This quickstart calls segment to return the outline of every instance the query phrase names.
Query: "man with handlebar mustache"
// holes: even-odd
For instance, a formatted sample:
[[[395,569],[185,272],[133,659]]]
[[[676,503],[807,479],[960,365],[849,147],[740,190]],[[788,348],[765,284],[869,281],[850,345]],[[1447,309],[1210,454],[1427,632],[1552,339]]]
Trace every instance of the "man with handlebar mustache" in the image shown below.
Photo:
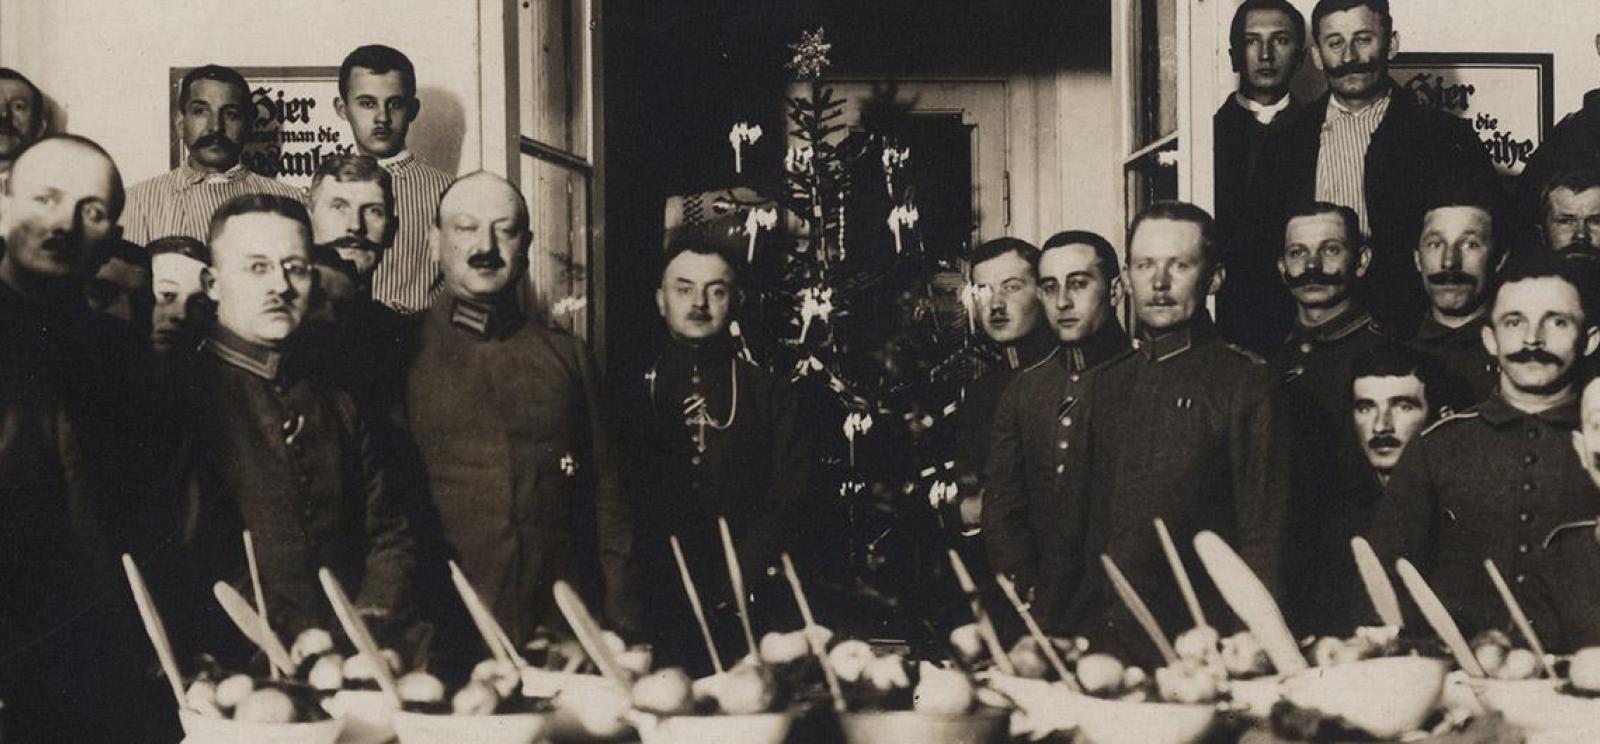
[[[1481,342],[1482,330],[1489,320],[1486,299],[1490,296],[1495,273],[1505,264],[1507,252],[1491,201],[1476,196],[1442,196],[1425,212],[1421,231],[1414,250],[1414,261],[1431,306],[1410,345],[1436,358],[1444,375],[1437,399],[1442,405],[1460,411],[1484,400],[1499,386],[1499,364]]]
[[[180,82],[178,106],[172,117],[183,142],[187,158],[178,168],[140,183],[129,189],[123,221],[124,239],[142,245],[159,238],[177,235],[204,241],[212,214],[229,199],[248,194],[269,194],[301,200],[302,196],[294,187],[250,171],[240,160],[257,116],[249,84],[235,69],[210,64],[193,69]]]
[[[1357,295],[1385,328],[1404,335],[1414,329],[1426,307],[1408,249],[1416,237],[1426,205],[1442,187],[1465,185],[1484,191],[1499,189],[1494,168],[1469,123],[1426,105],[1388,76],[1389,61],[1400,48],[1388,0],[1320,0],[1311,13],[1313,61],[1326,77],[1330,92],[1308,105],[1264,156],[1262,172],[1278,175],[1277,187],[1266,190],[1277,203],[1268,207],[1281,226],[1292,206],[1314,200],[1344,205],[1355,211],[1373,254],[1367,278],[1357,288]]]

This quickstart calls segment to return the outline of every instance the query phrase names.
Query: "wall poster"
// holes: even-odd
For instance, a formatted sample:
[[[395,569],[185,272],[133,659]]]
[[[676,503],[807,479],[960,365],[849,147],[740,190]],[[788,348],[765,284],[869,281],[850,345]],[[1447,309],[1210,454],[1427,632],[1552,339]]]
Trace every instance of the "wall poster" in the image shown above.
[[[255,110],[255,123],[242,158],[246,166],[260,174],[278,179],[302,189],[308,189],[313,175],[322,159],[331,155],[353,151],[354,145],[348,126],[335,112],[334,101],[338,94],[338,66],[309,67],[234,67],[250,83]],[[171,167],[177,167],[187,156],[177,126],[169,126]],[[170,111],[176,111],[181,79],[192,67],[173,67],[169,75]]]
[[[1400,53],[1391,64],[1391,76],[1422,103],[1470,121],[1501,176],[1516,177],[1553,126],[1553,54],[1540,53]]]

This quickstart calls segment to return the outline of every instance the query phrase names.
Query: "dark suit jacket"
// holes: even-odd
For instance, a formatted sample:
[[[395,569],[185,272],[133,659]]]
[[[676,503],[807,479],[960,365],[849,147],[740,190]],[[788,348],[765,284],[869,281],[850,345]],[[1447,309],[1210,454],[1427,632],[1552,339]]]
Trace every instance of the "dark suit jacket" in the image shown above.
[[[1266,153],[1305,107],[1294,100],[1267,125],[1263,125],[1231,93],[1214,115],[1214,149],[1216,237],[1228,274],[1217,300],[1217,326],[1225,337],[1263,355],[1269,355],[1280,346],[1293,321],[1295,304],[1279,276],[1276,263],[1282,249],[1283,233],[1261,206],[1271,200],[1267,192],[1278,184],[1271,173],[1263,169]]]
[[[1365,160],[1365,192],[1371,235],[1372,261],[1358,295],[1382,326],[1404,336],[1417,326],[1428,304],[1412,257],[1428,203],[1445,189],[1500,196],[1501,191],[1493,165],[1469,122],[1424,106],[1399,85],[1392,85],[1392,99],[1384,118],[1373,135]],[[1314,199],[1321,132],[1326,121],[1330,94],[1325,94],[1305,108],[1269,151],[1265,170],[1278,180],[1272,193],[1277,231],[1281,236],[1288,210]]]

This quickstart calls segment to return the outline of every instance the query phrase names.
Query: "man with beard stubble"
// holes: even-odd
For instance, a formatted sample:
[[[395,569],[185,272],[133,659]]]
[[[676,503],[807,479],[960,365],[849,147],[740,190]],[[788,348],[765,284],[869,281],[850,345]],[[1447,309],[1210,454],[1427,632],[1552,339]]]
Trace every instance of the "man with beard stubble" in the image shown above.
[[[1484,200],[1469,197],[1457,199],[1444,198],[1427,210],[1414,252],[1415,266],[1429,300],[1430,309],[1410,342],[1413,347],[1436,358],[1443,375],[1436,402],[1452,410],[1461,411],[1487,398],[1500,383],[1498,363],[1481,342],[1481,334],[1488,321],[1487,299],[1491,296],[1496,273],[1506,264],[1507,255],[1492,207]]]

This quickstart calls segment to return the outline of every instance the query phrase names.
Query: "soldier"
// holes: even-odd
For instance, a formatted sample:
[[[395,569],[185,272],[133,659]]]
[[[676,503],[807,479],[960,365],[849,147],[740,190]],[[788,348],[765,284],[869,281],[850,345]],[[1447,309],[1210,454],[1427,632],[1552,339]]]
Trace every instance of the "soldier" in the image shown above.
[[[151,316],[151,345],[158,354],[164,357],[176,352],[192,351],[207,333],[215,315],[204,293],[201,277],[210,260],[209,250],[199,240],[180,236],[154,240],[145,248],[151,253],[153,304]]]
[[[1545,247],[1573,265],[1584,285],[1583,290],[1590,302],[1600,299],[1600,251],[1596,245],[1600,238],[1600,170],[1571,170],[1558,173],[1548,181],[1544,191],[1538,229],[1540,241]]]
[[[1231,543],[1268,587],[1280,590],[1284,516],[1290,492],[1292,433],[1269,368],[1262,359],[1221,339],[1204,309],[1205,296],[1215,292],[1224,279],[1212,241],[1212,219],[1203,209],[1182,202],[1160,202],[1145,210],[1133,223],[1126,277],[1140,328],[1134,352],[1102,370],[1090,399],[1088,457],[1082,485],[1091,509],[1084,581],[1068,606],[1069,626],[1132,659],[1158,663],[1148,642],[1112,593],[1097,558],[1102,552],[1111,556],[1136,587],[1172,587],[1172,576],[1152,522],[1164,518],[1205,599],[1213,608],[1222,606],[1190,548],[1198,530],[1214,530]],[[1145,597],[1170,636],[1191,624],[1177,591],[1150,592]],[[1208,617],[1228,616],[1216,608]]]
[[[1600,497],[1575,458],[1571,435],[1579,424],[1578,392],[1575,381],[1580,357],[1600,344],[1600,333],[1590,320],[1569,267],[1547,259],[1534,259],[1508,273],[1493,299],[1490,322],[1480,331],[1483,344],[1500,360],[1499,389],[1477,407],[1449,416],[1422,432],[1399,459],[1368,530],[1375,549],[1387,560],[1406,556],[1425,576],[1466,633],[1508,625],[1504,608],[1484,574],[1483,559],[1494,560],[1551,652],[1573,651],[1579,636],[1566,636],[1561,621],[1563,598],[1548,590],[1571,567],[1543,541],[1559,526],[1600,513]]]
[[[671,248],[655,299],[670,336],[627,409],[644,413],[629,430],[638,440],[626,450],[639,459],[636,484],[630,488],[639,516],[639,554],[650,592],[651,625],[661,640],[659,657],[671,663],[711,669],[669,549],[669,536],[678,536],[708,608],[720,646],[730,661],[744,642],[730,610],[733,606],[716,519],[726,517],[741,560],[741,573],[752,586],[764,580],[781,552],[791,549],[806,496],[809,443],[801,424],[799,400],[787,381],[740,357],[738,340],[728,333],[738,285],[734,268],[725,255],[692,238]]]
[[[1500,378],[1496,361],[1481,341],[1488,319],[1486,299],[1490,296],[1495,274],[1505,265],[1507,252],[1488,200],[1442,198],[1424,214],[1422,230],[1413,255],[1431,306],[1410,344],[1437,360],[1445,376],[1438,396],[1440,404],[1461,411],[1486,398],[1496,387]]]
[[[1079,407],[1099,370],[1129,352],[1129,339],[1114,316],[1123,294],[1116,251],[1106,239],[1089,231],[1066,231],[1051,238],[1038,258],[1039,298],[1058,345],[1046,358],[1022,370],[1002,395],[994,418],[983,519],[985,544],[994,568],[1012,578],[1023,591],[1033,590],[1033,612],[1046,627],[1065,632],[1057,611],[1078,585],[1087,510],[1080,496],[1069,491],[1067,469],[1080,466],[1085,423]]]
[[[10,68],[0,67],[0,189],[5,185],[13,164],[21,152],[42,136],[48,127],[48,118],[43,95],[34,83],[21,73]]]
[[[245,567],[239,529],[253,531],[273,628],[289,638],[309,627],[332,627],[334,620],[316,575],[318,567],[329,567],[352,592],[359,609],[373,622],[384,626],[403,620],[409,607],[415,558],[406,501],[386,480],[365,421],[349,396],[311,373],[295,345],[309,306],[315,275],[309,261],[310,225],[305,209],[296,198],[252,193],[229,201],[214,215],[208,237],[214,261],[204,272],[206,292],[216,304],[217,322],[182,378],[186,447],[187,539],[203,578],[241,581]],[[237,634],[224,629],[222,638],[233,639]]]
[[[1556,609],[1561,634],[1574,649],[1600,644],[1600,603],[1592,589],[1600,580],[1600,540],[1596,537],[1600,519],[1590,518],[1560,525],[1543,539],[1542,545],[1551,563],[1563,566],[1565,570],[1546,572],[1545,577],[1551,596],[1560,599]],[[1585,386],[1580,400],[1581,428],[1572,435],[1574,449],[1589,481],[1600,490],[1600,378],[1589,380]]]
[[[528,209],[516,187],[499,176],[480,171],[457,179],[444,194],[429,241],[444,273],[444,297],[423,316],[406,379],[405,406],[410,430],[418,446],[445,543],[490,608],[518,644],[529,640],[540,625],[563,626],[550,592],[557,578],[574,584],[604,616],[607,627],[637,633],[639,609],[633,595],[633,526],[619,485],[614,447],[598,395],[596,373],[581,340],[537,325],[520,308],[516,290],[528,267],[531,236]],[[474,660],[482,652],[473,640]]]

